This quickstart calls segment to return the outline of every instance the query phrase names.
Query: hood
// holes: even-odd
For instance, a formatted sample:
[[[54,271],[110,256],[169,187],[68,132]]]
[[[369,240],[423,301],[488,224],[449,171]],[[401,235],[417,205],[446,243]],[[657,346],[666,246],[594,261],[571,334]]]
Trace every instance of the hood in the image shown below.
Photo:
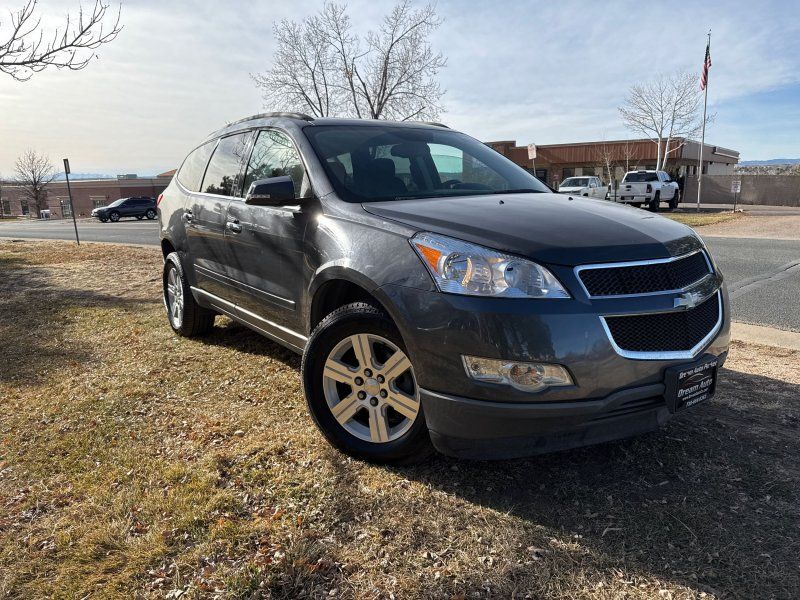
[[[438,233],[546,263],[573,266],[581,264],[667,258],[701,247],[700,239],[686,226],[643,210],[601,200],[582,198],[567,199],[561,194],[533,194],[487,195],[364,203],[364,209],[374,215],[404,223],[416,229]]]
[[[589,186],[560,186],[558,190],[560,194],[561,193],[575,191],[579,191]]]

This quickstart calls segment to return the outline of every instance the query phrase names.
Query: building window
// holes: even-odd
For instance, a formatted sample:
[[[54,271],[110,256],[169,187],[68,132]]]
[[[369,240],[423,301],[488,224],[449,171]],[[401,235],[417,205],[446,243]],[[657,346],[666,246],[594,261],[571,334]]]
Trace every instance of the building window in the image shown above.
[[[535,176],[541,181],[547,183],[547,177],[548,173],[547,169],[536,169],[535,172]]]
[[[10,216],[11,214],[11,210],[10,201],[8,200],[3,200],[1,201],[0,202],[0,211],[2,211],[2,215],[6,216]]]
[[[563,168],[562,171],[562,180],[566,180],[566,179],[574,176],[575,174],[575,169],[573,168]]]
[[[27,200],[23,198],[20,202],[21,206],[21,214],[24,216],[29,215],[29,205]]]
[[[104,196],[90,196],[90,200],[92,201],[92,208],[98,208],[103,207],[107,205],[107,198]]]

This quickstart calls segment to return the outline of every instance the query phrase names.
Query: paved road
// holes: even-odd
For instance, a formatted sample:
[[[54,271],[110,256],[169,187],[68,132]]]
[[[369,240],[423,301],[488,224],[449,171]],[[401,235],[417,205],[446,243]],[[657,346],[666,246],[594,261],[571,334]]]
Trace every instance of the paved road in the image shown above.
[[[800,331],[800,240],[778,240],[747,238],[730,238],[703,236],[727,280],[733,303],[733,318],[744,322]],[[116,224],[85,220],[78,223],[82,240],[158,245],[157,221],[124,220]],[[62,239],[74,239],[72,223],[68,221],[0,223],[0,237]]]
[[[78,230],[81,241],[90,241],[154,245],[159,245],[158,225],[156,220],[150,221],[146,220],[124,219],[117,223],[102,223],[93,219],[80,219],[78,223]],[[75,239],[73,224],[71,220],[55,220],[51,221],[20,221],[0,222],[0,237],[54,239],[64,239],[71,240]]]

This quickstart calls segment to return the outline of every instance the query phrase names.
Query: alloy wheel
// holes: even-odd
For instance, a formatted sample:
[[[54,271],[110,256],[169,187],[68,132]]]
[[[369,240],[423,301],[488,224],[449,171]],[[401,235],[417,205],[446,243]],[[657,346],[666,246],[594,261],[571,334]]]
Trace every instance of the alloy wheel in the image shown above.
[[[175,267],[171,267],[168,272],[166,285],[167,299],[167,308],[168,314],[174,328],[180,328],[182,323],[184,303],[182,283]]]
[[[347,432],[360,439],[375,443],[387,443],[399,439],[411,428],[418,416],[420,408],[419,393],[412,365],[405,353],[395,344],[382,336],[364,333],[350,336],[342,340],[331,350],[325,363],[323,374],[323,390],[326,402],[334,418]]]

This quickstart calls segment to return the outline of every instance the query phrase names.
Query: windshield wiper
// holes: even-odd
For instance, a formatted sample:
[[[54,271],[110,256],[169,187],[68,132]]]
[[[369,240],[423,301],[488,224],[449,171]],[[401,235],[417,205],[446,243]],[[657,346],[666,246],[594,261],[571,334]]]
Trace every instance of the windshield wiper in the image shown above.
[[[502,194],[525,193],[545,193],[543,191],[527,188],[518,188],[520,189],[498,190],[490,192],[492,194]]]

